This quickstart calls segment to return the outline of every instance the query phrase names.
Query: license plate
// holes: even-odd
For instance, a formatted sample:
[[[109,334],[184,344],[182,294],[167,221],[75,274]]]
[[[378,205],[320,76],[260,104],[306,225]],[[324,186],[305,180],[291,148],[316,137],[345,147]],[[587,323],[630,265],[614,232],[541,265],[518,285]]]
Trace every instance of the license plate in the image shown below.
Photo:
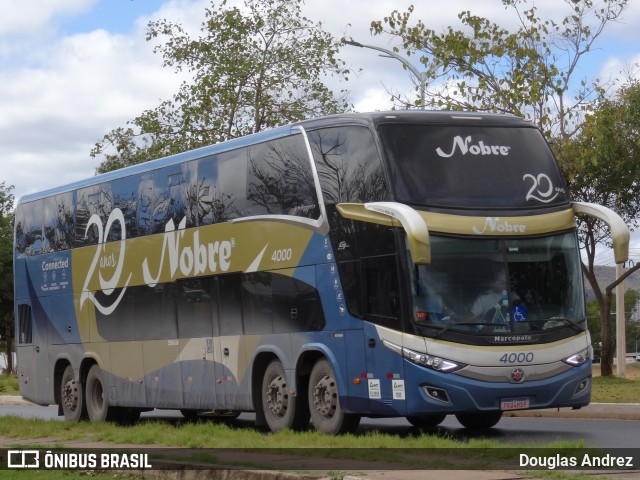
[[[505,398],[501,400],[500,408],[504,411],[513,410],[518,410],[525,409],[529,408],[529,398]]]

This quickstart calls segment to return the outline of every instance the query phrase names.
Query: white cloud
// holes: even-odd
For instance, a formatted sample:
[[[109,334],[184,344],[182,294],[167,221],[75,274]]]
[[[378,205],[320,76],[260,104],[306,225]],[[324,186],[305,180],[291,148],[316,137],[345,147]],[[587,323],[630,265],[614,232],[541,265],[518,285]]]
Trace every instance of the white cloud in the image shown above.
[[[57,28],[65,19],[86,12],[98,0],[3,0],[0,22],[0,180],[15,185],[17,196],[55,186],[92,175],[97,163],[89,158],[90,149],[103,135],[175,93],[182,78],[162,66],[162,56],[152,53],[153,45],[145,40],[146,25],[150,19],[165,18],[185,26],[190,33],[197,34],[210,0],[177,0],[157,1],[157,11],[148,17],[139,17],[123,35],[100,29],[61,37]],[[434,3],[391,0],[352,1],[334,0],[307,0],[302,10],[311,20],[320,21],[337,38],[347,35],[361,42],[392,48],[396,40],[386,36],[370,36],[369,27],[371,20],[381,20],[394,10],[405,11],[411,3],[417,4],[413,19],[421,19],[431,28],[442,31],[448,24],[459,25],[458,12],[466,10],[510,24],[500,0],[449,0],[444,8],[434,8]],[[414,83],[397,60],[382,58],[373,50],[345,47],[340,54],[358,74],[352,75],[349,83],[337,86],[336,90],[347,88],[357,111],[386,110],[391,104],[387,90],[414,95]],[[632,55],[613,49],[604,56],[619,57],[621,62],[639,56],[637,22],[640,18],[640,2],[631,2],[623,22],[611,25],[607,38],[621,38],[633,45]],[[565,3],[556,0],[537,0],[536,5],[546,16],[566,9]],[[111,2],[115,16],[121,0]]]
[[[169,98],[177,89],[183,77],[161,66],[162,58],[152,52],[153,46],[145,41],[145,27],[148,19],[141,19],[131,35],[117,35],[101,30],[67,36],[30,51],[31,59],[38,59],[17,67],[0,70],[0,112],[0,136],[3,140],[0,144],[0,179],[14,185],[16,196],[56,186],[93,175],[98,162],[89,158],[89,152],[95,142],[112,129],[120,126],[146,109],[155,107],[162,99]],[[170,9],[160,11],[161,15],[173,13]],[[181,2],[171,2],[171,7]]]
[[[43,31],[50,31],[54,18],[67,15],[74,15],[86,11],[98,0],[49,0],[45,1],[25,0],[3,0],[2,5],[2,14],[0,18],[0,37],[17,36],[39,36]]]

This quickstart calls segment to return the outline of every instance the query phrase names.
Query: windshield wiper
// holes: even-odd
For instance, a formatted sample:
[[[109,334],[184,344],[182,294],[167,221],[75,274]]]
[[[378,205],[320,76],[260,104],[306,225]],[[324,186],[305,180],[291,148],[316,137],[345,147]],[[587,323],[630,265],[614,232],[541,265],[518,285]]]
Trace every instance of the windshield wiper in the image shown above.
[[[447,331],[453,327],[458,326],[483,326],[492,325],[485,322],[461,322],[459,323],[451,323],[448,325],[437,331],[433,338],[439,338]]]
[[[568,326],[578,332],[584,332],[584,329],[580,328],[578,325],[564,317],[551,317],[545,321],[545,323],[543,326],[543,330],[546,330],[545,326],[547,321],[548,322],[561,322],[563,325]],[[550,329],[558,326],[560,325],[555,325],[549,328]]]

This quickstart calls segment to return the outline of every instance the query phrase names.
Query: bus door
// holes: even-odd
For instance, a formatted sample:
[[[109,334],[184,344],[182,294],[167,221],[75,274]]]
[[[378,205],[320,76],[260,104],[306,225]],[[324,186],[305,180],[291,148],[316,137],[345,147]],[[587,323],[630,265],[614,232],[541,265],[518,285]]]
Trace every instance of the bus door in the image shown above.
[[[367,367],[367,383],[369,402],[372,413],[381,414],[403,414],[406,409],[403,364],[401,356],[389,346],[402,346],[402,331],[400,315],[400,296],[397,258],[395,254],[368,259],[362,259],[361,266],[362,277],[364,317],[364,336]]]
[[[245,341],[243,330],[242,283],[241,274],[235,273],[218,277],[218,302],[220,343],[214,355],[216,363],[216,406],[220,409],[237,409],[237,397],[239,384],[246,374]]]
[[[216,391],[214,354],[218,349],[214,348],[214,343],[217,339],[219,348],[217,311],[215,293],[212,288],[215,281],[210,277],[178,280],[178,327],[180,347],[180,354],[181,376],[184,407],[188,409],[212,409],[216,404],[215,389]]]
[[[50,382],[45,382],[45,378],[51,369],[50,363],[48,359],[47,336],[47,323],[36,318],[37,313],[29,303],[19,303],[17,313],[17,357],[18,361],[17,370],[21,394],[26,398],[37,403],[53,403],[50,390]],[[44,315],[44,310],[39,313]]]

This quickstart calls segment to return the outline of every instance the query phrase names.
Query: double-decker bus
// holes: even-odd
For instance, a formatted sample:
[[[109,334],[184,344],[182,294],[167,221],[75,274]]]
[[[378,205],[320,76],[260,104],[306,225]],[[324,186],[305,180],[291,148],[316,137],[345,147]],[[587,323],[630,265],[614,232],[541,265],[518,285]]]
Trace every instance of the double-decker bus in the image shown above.
[[[56,404],[66,420],[135,421],[144,409],[179,409],[187,418],[203,414],[231,418],[246,410],[256,412],[256,423],[272,430],[314,428],[332,434],[355,430],[361,417],[406,417],[414,426],[434,426],[451,413],[466,427],[491,428],[507,410],[558,407],[580,408],[590,403],[591,354],[575,220],[576,213],[594,215],[611,223],[617,262],[626,260],[629,232],[617,214],[596,205],[571,203],[556,162],[539,129],[514,116],[469,113],[412,111],[332,116],[302,122],[116,171],[22,198],[17,206],[15,234],[15,298],[18,369],[21,395],[38,404]]]

